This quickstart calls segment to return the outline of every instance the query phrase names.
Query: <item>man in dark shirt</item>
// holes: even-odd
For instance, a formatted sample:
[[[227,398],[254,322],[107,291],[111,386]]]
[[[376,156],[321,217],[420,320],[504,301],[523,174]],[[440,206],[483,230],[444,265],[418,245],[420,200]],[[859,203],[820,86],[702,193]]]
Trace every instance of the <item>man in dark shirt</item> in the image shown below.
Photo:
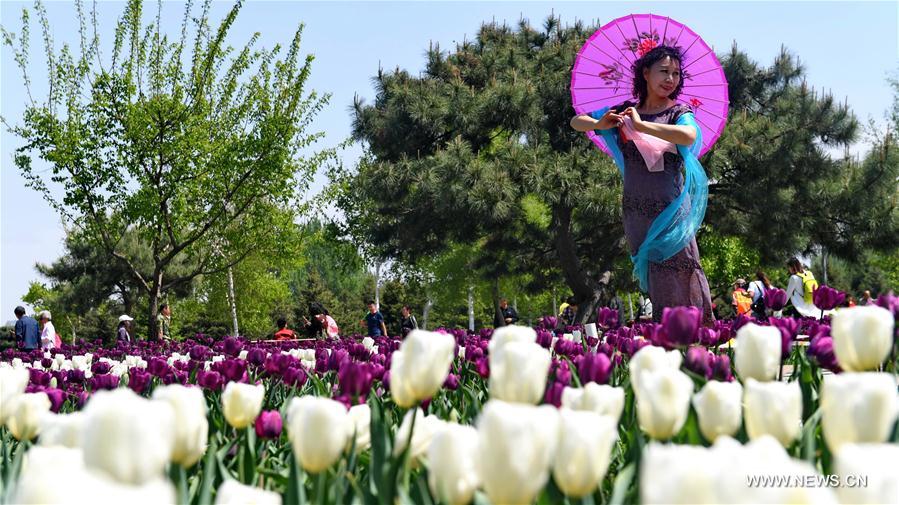
[[[22,342],[23,348],[28,351],[39,348],[39,341],[40,333],[37,321],[31,317],[25,315],[25,309],[19,305],[13,310],[17,320],[15,324],[15,331],[16,343]]]
[[[509,305],[507,299],[502,299],[500,303],[500,307],[505,326],[506,325],[511,325],[515,324],[519,319],[518,315],[514,308]]]
[[[417,320],[411,312],[411,308],[407,305],[403,305],[401,312],[400,326],[401,334],[404,337],[414,329],[418,329]]]
[[[371,337],[388,336],[384,319],[380,312],[378,311],[377,306],[373,300],[369,300],[368,303],[369,312],[365,317],[368,330],[368,336]]]

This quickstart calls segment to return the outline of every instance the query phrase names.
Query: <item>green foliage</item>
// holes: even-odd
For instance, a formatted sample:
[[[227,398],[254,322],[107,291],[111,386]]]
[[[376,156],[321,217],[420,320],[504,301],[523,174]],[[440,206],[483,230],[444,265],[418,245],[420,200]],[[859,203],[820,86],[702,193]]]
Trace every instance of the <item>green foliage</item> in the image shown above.
[[[83,35],[78,52],[66,45],[57,53],[52,44],[52,33],[41,2],[35,4],[45,41],[49,70],[49,93],[44,102],[29,101],[20,124],[6,126],[25,143],[15,151],[14,161],[22,176],[64,216],[82,229],[86,240],[103,247],[108,258],[120,262],[149,300],[148,320],[152,329],[160,297],[198,277],[226,271],[252,254],[276,253],[290,229],[285,226],[300,209],[299,200],[318,166],[334,154],[330,149],[303,158],[298,154],[322,136],[305,132],[310,121],[328,100],[306,89],[313,56],[300,56],[301,27],[287,47],[257,48],[258,33],[237,50],[226,43],[227,35],[242,5],[238,1],[217,27],[210,26],[208,0],[195,15],[191,2],[186,5],[180,35],[172,38],[155,22],[144,24],[142,0],[130,0],[115,30],[115,41],[110,59],[100,54],[99,36],[89,40]],[[4,28],[4,41],[13,51],[31,97],[27,73],[29,16],[24,15],[20,45]],[[151,260],[149,273],[141,267],[140,260],[123,247],[123,238],[135,228]],[[76,4],[82,35],[90,31],[81,2]],[[38,172],[32,162],[37,157],[50,165],[50,177]],[[60,186],[66,195],[62,200],[53,198],[47,179]],[[185,273],[174,272],[172,265],[184,261],[194,266]],[[288,220],[271,219],[278,212],[289,214]],[[93,34],[102,31],[94,24]]]
[[[736,279],[741,277],[747,280],[754,280],[754,274],[760,263],[760,256],[757,249],[739,237],[728,237],[712,233],[706,224],[698,235],[699,246],[702,252],[701,262],[713,294],[728,299],[732,284]]]

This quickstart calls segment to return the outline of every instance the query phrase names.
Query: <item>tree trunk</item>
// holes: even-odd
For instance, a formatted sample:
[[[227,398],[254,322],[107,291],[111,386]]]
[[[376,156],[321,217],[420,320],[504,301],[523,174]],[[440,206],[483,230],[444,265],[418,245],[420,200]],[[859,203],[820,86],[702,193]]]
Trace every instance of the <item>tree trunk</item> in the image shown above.
[[[553,207],[552,225],[554,237],[554,245],[566,283],[571,289],[574,297],[578,304],[578,310],[575,317],[575,322],[581,324],[587,323],[595,314],[597,307],[605,294],[610,276],[610,271],[605,271],[601,277],[606,281],[602,283],[590,277],[584,267],[577,253],[577,246],[570,229],[572,209],[561,206]]]
[[[427,300],[425,305],[423,309],[422,318],[422,329],[427,331],[428,325],[428,319],[430,310],[433,304],[432,299],[431,301],[430,296]]]
[[[375,292],[374,297],[375,305],[378,310],[380,309],[379,305],[380,297],[380,271],[382,263],[378,261],[375,266],[375,283],[374,290]]]
[[[239,336],[239,332],[237,312],[236,301],[233,277],[233,270],[230,266],[228,269],[228,295],[232,318],[233,334],[235,338]]]
[[[159,313],[159,302],[162,296],[161,288],[162,286],[163,274],[161,270],[157,268],[156,272],[154,272],[152,288],[148,294],[149,296],[149,313],[148,330],[149,328],[148,340],[154,341],[158,340],[158,335],[159,329],[157,326],[157,317]]]

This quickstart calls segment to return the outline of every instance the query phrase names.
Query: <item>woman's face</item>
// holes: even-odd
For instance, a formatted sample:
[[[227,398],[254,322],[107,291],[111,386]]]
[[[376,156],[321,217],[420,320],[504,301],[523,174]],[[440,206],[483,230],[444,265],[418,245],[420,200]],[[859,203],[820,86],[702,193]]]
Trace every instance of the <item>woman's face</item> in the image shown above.
[[[660,98],[668,98],[678,85],[681,78],[681,74],[680,65],[678,61],[667,56],[656,62],[649,68],[643,71],[644,77],[647,81],[648,95]]]

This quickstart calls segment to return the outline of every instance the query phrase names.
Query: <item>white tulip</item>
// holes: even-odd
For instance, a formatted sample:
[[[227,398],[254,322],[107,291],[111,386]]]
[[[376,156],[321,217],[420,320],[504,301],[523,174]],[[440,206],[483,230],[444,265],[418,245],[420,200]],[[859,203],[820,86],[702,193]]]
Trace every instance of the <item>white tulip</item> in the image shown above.
[[[617,424],[623,411],[625,399],[625,393],[623,388],[606,385],[602,385],[591,382],[580,388],[565,387],[562,396],[562,406],[575,410],[590,411],[609,417]]]
[[[23,394],[30,380],[30,375],[27,368],[14,366],[9,368],[0,368],[0,424],[4,424],[11,411],[9,407],[9,403],[13,397]]]
[[[781,362],[782,347],[781,332],[776,326],[761,326],[750,323],[738,329],[736,337],[737,345],[734,358],[736,371],[744,384],[749,377],[759,381],[769,381],[776,378]]]
[[[589,411],[576,411],[563,408],[560,412],[560,431],[558,447],[553,469],[553,476],[560,489],[568,496],[580,498],[593,492],[607,472],[611,457],[611,450],[617,438],[617,424],[612,418]]]
[[[704,447],[698,446],[663,444],[651,441],[644,450],[640,465],[640,502],[644,504],[718,504],[716,485],[720,470],[713,460],[716,455]]]
[[[786,503],[835,504],[834,492],[826,488],[796,486],[796,482],[812,481],[819,482],[825,479],[806,462],[791,459],[782,446],[772,437],[763,436],[743,446],[728,436],[720,436],[711,448],[653,443],[645,449],[640,468],[640,490],[641,502],[647,504]],[[766,477],[791,479],[789,485],[763,484],[757,480]]]
[[[538,406],[508,403],[497,400],[491,400],[486,403],[478,421],[479,461],[483,488],[492,503],[515,504],[531,503],[548,481],[551,464],[555,457],[559,431],[559,415],[556,408],[548,405]]]
[[[287,413],[288,435],[298,464],[308,472],[318,473],[327,469],[339,459],[346,446],[347,440],[353,433],[353,422],[343,404],[328,398],[304,396],[291,399]]]
[[[362,339],[362,343],[366,350],[367,350],[371,351],[375,343],[374,339],[371,337],[365,337]]]
[[[233,479],[228,479],[217,489],[215,503],[217,505],[245,505],[249,504],[260,505],[282,505],[281,495],[275,492],[266,490],[256,487],[242,484]]]
[[[414,329],[404,340],[399,350],[393,353],[391,361],[390,378],[390,389],[395,403],[401,407],[408,408],[416,403],[434,396],[440,389],[448,375],[455,345],[455,340],[451,335]]]
[[[640,371],[656,371],[664,369],[679,370],[683,357],[677,350],[667,351],[661,347],[649,345],[642,348],[630,359],[629,366],[629,373],[632,385],[635,392],[640,386]]]
[[[371,422],[371,410],[368,404],[359,404],[354,406],[349,409],[348,413],[352,421],[354,432],[348,437],[347,446],[348,451],[355,439],[355,451],[358,453],[363,452],[369,448],[371,444],[370,424]]]
[[[205,453],[207,448],[209,427],[207,417],[207,407],[203,391],[196,387],[187,387],[180,385],[157,386],[152,395],[152,400],[167,402],[173,409],[175,416],[175,443],[172,455],[172,461],[186,468],[193,466]]]
[[[39,441],[39,445],[44,446],[61,446],[71,448],[80,448],[82,445],[83,435],[85,424],[85,416],[83,412],[75,412],[68,414],[47,415],[42,417]]]
[[[495,329],[492,335],[488,347],[488,354],[493,355],[500,351],[504,346],[511,342],[536,342],[536,331],[530,327],[515,325],[509,325]]]
[[[480,483],[480,478],[477,468],[478,437],[476,428],[452,423],[445,423],[432,438],[428,449],[429,475],[429,484],[432,492],[439,501],[451,505],[463,505],[471,502],[475,492]]]
[[[100,473],[91,471],[84,465],[84,455],[82,450],[58,446],[49,447],[35,446],[26,453],[19,478],[13,487],[11,503],[96,503],[101,496],[103,502],[116,503],[175,503],[175,490],[171,482],[163,478],[157,478],[138,486],[119,483]],[[48,484],[48,476],[52,476],[52,480]]]
[[[161,476],[172,455],[175,438],[175,415],[171,406],[163,402],[152,401],[139,396],[126,387],[110,391],[99,391],[95,393],[85,407],[83,446],[85,461],[88,467],[105,473],[119,482],[136,485],[145,484]]]
[[[834,473],[840,476],[842,485],[836,490],[842,503],[863,504],[899,503],[899,445],[893,444],[843,444],[835,456]]]
[[[403,420],[395,436],[393,454],[396,456],[400,455],[406,448],[410,441],[410,430],[413,430],[412,425],[412,420],[413,414],[415,415],[414,430],[411,436],[411,445],[409,451],[409,459],[415,461],[425,455],[431,442],[432,438],[437,431],[443,428],[445,422],[433,415],[425,416],[423,412],[420,408],[407,411],[404,416]]]
[[[668,368],[662,368],[654,371],[646,369],[641,370],[635,383],[640,385],[634,388],[636,400],[638,421],[641,428],[651,437],[658,440],[667,440],[677,434],[683,426],[689,414],[690,401],[693,391],[693,381],[685,374],[679,370]]]
[[[226,386],[221,398],[224,416],[229,424],[238,429],[243,429],[254,423],[262,408],[265,392],[264,385],[253,385],[235,382],[229,382]]]
[[[720,435],[733,436],[739,431],[742,421],[742,402],[743,388],[739,382],[729,382],[709,381],[698,393],[693,396],[692,402],[698,416],[700,430],[707,441],[714,442]]]
[[[797,437],[801,428],[802,412],[802,403],[801,390],[798,382],[759,382],[751,378],[746,381],[744,392],[744,416],[747,433],[752,441],[764,435],[771,435],[785,447],[789,446]]]
[[[834,351],[838,362],[841,368],[847,371],[862,371],[876,369],[887,357],[892,347],[895,321],[891,312],[879,306],[869,305],[842,309],[837,311],[832,317],[831,324]]]
[[[896,383],[892,374],[872,372],[868,373],[845,373],[825,376],[821,392],[822,426],[825,439],[832,453],[836,453],[843,443],[876,443],[885,442],[890,434],[899,414],[899,394],[897,394]]]
[[[546,383],[546,378],[551,362],[551,355],[549,351],[534,342],[512,341],[507,343],[489,355],[490,366],[489,389],[490,397],[504,401],[531,404],[537,404],[543,399]]]
[[[44,416],[49,415],[51,403],[46,393],[26,393],[14,396],[8,401],[4,408],[8,409],[9,413],[6,419],[6,425],[12,435],[19,440],[30,440],[40,434],[41,421]]]
[[[238,358],[242,360],[246,360],[248,356],[248,350],[244,349],[245,350],[241,350],[238,355]]]

